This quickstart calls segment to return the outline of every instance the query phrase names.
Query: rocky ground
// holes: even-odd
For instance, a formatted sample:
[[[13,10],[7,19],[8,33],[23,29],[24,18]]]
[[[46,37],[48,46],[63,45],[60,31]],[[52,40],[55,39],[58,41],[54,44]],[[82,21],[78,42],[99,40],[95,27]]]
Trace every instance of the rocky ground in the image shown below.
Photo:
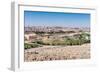
[[[63,60],[78,59],[89,59],[90,57],[90,44],[85,44],[83,45],[79,46],[81,45],[71,46],[46,46],[35,48],[28,49],[24,51],[24,61],[26,62],[39,61],[43,61],[58,60]]]

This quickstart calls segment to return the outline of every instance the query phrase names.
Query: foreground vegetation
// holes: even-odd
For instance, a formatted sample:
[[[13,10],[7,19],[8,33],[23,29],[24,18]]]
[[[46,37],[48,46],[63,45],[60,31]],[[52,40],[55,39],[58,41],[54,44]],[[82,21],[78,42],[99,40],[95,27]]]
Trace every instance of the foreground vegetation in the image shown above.
[[[61,45],[59,46],[71,45],[69,46],[77,45],[81,45],[86,43],[90,43],[90,34],[88,33],[82,33],[77,35],[76,35],[72,37],[70,37],[66,36],[59,39],[58,38],[52,39],[50,38],[46,40],[36,40],[30,43],[24,43],[24,48],[27,49],[39,47],[41,47],[45,45],[54,46]]]

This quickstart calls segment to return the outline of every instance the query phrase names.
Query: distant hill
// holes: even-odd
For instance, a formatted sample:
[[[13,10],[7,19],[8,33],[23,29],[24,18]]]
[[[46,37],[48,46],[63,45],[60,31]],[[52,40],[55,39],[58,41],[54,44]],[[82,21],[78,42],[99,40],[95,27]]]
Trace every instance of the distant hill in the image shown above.
[[[59,32],[63,31],[61,32],[71,31],[80,32],[78,31],[90,32],[90,28],[86,27],[82,27],[78,28],[74,27],[76,28],[70,27],[61,27],[57,26],[53,27],[45,26],[32,26],[30,27],[24,27],[24,32]]]

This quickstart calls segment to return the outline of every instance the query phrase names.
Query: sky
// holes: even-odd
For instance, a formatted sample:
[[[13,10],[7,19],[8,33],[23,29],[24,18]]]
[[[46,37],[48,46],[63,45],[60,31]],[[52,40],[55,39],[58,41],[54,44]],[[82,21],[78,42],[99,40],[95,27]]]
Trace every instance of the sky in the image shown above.
[[[33,11],[24,11],[24,25],[27,26],[55,26],[70,27],[90,27],[90,14],[80,13],[71,13],[57,12],[47,12]]]

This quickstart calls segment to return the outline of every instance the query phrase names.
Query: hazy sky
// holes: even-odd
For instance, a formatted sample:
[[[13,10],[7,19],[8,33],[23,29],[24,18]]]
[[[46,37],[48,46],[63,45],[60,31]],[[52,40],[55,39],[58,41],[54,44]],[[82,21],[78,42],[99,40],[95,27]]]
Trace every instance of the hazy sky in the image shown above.
[[[70,13],[56,12],[46,12],[32,11],[24,11],[24,22],[25,26],[56,26],[71,27],[90,27],[90,14],[76,13]]]

